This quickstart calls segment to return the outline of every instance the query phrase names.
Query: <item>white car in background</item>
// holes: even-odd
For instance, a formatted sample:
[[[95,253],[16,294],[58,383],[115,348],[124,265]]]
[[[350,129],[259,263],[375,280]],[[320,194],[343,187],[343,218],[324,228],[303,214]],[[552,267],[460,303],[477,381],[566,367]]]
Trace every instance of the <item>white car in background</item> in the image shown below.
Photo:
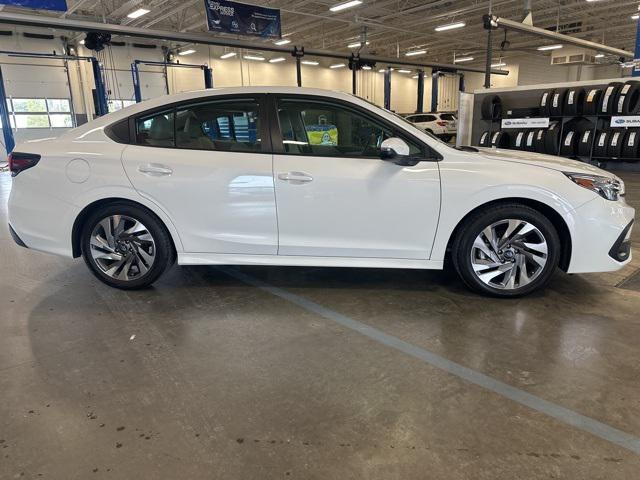
[[[558,266],[569,273],[618,270],[630,261],[630,236],[635,210],[625,203],[624,183],[613,174],[577,161],[527,152],[450,146],[391,113],[356,97],[339,92],[289,87],[243,87],[189,92],[150,100],[94,120],[57,138],[19,144],[9,158],[13,181],[8,208],[11,235],[20,246],[70,257],[82,257],[96,277],[111,286],[128,289],[151,285],[175,260],[182,265],[255,265],[442,269],[449,258],[466,285],[485,294],[509,297],[523,295],[546,285]]]
[[[457,121],[453,113],[422,113],[420,114],[413,114],[405,115],[404,118],[425,132],[432,134],[446,142],[450,141],[452,137],[456,135],[457,131]]]

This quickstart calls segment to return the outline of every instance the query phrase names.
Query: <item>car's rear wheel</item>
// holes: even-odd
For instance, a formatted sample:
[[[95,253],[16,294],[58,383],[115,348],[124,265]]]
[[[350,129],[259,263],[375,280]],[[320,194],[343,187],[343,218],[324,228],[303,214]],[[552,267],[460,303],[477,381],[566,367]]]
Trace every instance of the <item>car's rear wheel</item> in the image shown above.
[[[525,205],[513,204],[493,206],[474,214],[463,224],[456,237],[452,246],[452,261],[462,280],[473,290],[486,294],[503,297],[515,297],[524,295],[543,287],[549,282],[559,262],[561,245],[557,231],[551,222],[541,213]]]
[[[142,208],[124,203],[118,203],[101,207],[92,213],[85,221],[81,236],[82,254],[86,263],[94,275],[108,285],[123,289],[137,289],[149,286],[161,275],[172,261],[173,253],[171,239],[164,226],[155,216]]]

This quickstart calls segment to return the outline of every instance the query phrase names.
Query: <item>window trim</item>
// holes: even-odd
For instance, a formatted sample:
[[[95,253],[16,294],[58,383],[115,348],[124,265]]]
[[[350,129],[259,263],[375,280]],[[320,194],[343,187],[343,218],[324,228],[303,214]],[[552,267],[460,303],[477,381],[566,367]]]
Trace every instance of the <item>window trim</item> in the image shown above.
[[[206,96],[175,102],[152,108],[128,117],[129,127],[129,140],[128,144],[140,147],[173,149],[177,150],[228,153],[255,154],[272,154],[271,141],[266,105],[268,100],[266,94],[257,93],[255,94],[248,93],[244,94],[214,95]],[[214,150],[206,150],[194,148],[185,148],[176,146],[175,141],[176,137],[175,133],[175,116],[179,110],[186,108],[190,105],[208,103],[219,101],[235,101],[233,100],[254,101],[258,104],[258,117],[260,124],[260,142],[261,146],[260,150],[235,151],[231,152]],[[137,143],[137,137],[136,124],[139,119],[163,112],[172,112],[174,115],[174,145],[169,147],[161,146],[146,145]],[[115,124],[122,120],[114,122]]]
[[[418,144],[421,148],[423,152],[419,155],[424,159],[420,161],[440,161],[444,158],[440,153],[426,142],[414,136],[397,125],[359,105],[341,99],[337,99],[319,95],[290,93],[292,94],[279,94],[267,94],[268,99],[269,117],[271,129],[271,142],[274,154],[301,157],[310,157],[315,155],[291,153],[286,152],[283,141],[278,114],[278,102],[281,100],[289,100],[302,101],[306,100],[326,103],[330,105],[334,105],[352,110],[370,120],[374,122],[379,123],[393,131],[398,133],[398,138]],[[381,160],[379,156],[349,156],[326,155],[325,158],[362,159],[370,159]],[[433,157],[429,157],[429,152],[433,152]]]

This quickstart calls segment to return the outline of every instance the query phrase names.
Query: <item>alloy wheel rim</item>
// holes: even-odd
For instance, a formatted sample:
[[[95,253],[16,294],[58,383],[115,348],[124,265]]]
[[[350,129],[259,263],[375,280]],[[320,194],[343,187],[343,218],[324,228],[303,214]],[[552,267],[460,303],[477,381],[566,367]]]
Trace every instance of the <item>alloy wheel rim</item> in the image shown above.
[[[156,255],[156,248],[154,239],[144,224],[132,217],[123,215],[112,215],[102,219],[95,225],[90,238],[90,250],[93,261],[104,274],[116,280],[129,281],[137,279],[145,275],[153,265]]]
[[[475,239],[471,251],[471,263],[476,276],[484,284],[500,290],[513,290],[526,286],[535,280],[543,271],[548,259],[548,245],[544,236],[538,228],[526,221],[519,219],[505,219],[493,223],[482,230]]]

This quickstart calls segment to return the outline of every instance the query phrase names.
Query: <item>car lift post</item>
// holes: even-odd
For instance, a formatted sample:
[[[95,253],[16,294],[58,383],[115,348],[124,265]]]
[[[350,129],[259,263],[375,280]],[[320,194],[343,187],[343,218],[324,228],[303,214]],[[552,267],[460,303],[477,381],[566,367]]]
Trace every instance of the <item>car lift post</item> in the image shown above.
[[[391,77],[392,71],[390,66],[388,66],[384,73],[384,108],[391,111]]]
[[[93,71],[96,94],[96,115],[100,116],[108,114],[108,107],[107,94],[102,73],[102,69],[99,62],[96,58],[92,57],[90,59]]]
[[[213,78],[212,69],[207,65],[171,63],[156,61],[134,60],[131,65],[131,69],[134,91],[134,95],[136,103],[140,103],[142,100],[142,94],[141,90],[139,65],[163,66],[165,70],[169,67],[196,68],[203,70],[205,87],[206,89],[213,88]],[[167,77],[165,77],[167,94],[169,94],[169,86]]]
[[[418,70],[417,79],[417,102],[416,113],[423,113],[424,109],[424,70]]]
[[[7,105],[7,98],[4,86],[4,81],[1,66],[0,69],[0,118],[2,122],[2,126],[5,148],[7,154],[11,153],[15,146],[15,142],[8,112]]]
[[[437,112],[438,102],[438,80],[441,73],[435,69],[432,73],[432,84],[431,107],[431,112]]]

